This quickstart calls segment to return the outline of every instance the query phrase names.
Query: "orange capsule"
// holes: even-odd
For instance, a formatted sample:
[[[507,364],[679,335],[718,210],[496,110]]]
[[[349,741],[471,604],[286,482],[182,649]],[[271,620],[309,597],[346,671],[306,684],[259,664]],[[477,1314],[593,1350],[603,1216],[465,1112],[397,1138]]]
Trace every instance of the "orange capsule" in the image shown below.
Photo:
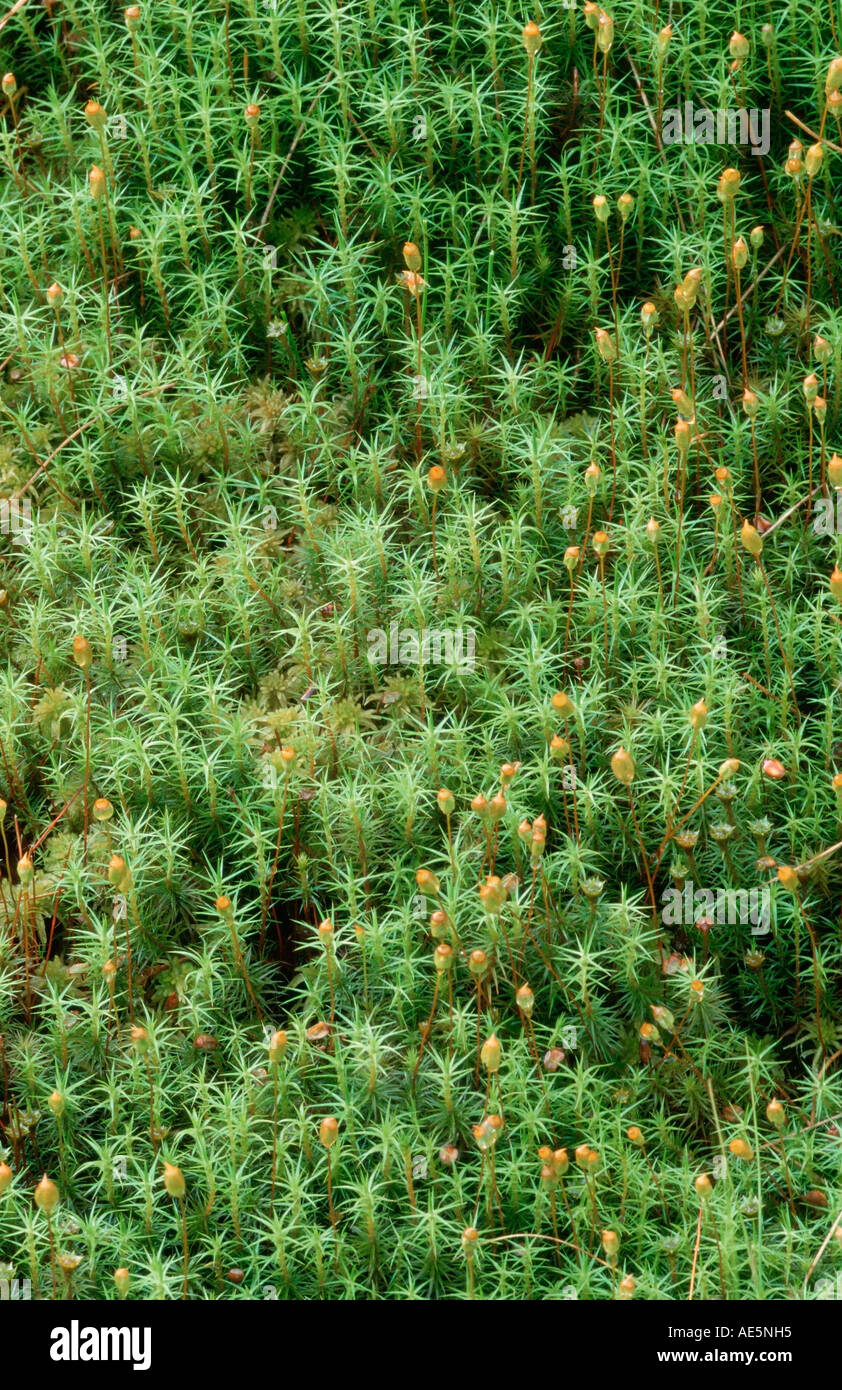
[[[630,786],[634,779],[636,771],[634,762],[630,754],[621,746],[612,756],[610,762],[612,772],[616,779],[623,785]]]
[[[734,198],[738,192],[741,180],[741,176],[738,170],[730,167],[724,170],[718,181],[717,196],[723,201]]]
[[[783,888],[792,893],[796,893],[798,886],[798,876],[797,872],[793,867],[785,865],[779,865],[777,869],[777,877]]]
[[[541,49],[543,41],[543,37],[539,26],[533,21],[529,21],[524,27],[522,31],[522,37],[523,43],[529,57],[534,58]]]
[[[427,479],[428,485],[433,493],[436,494],[442,490],[446,485],[447,478],[446,471],[441,465],[433,465],[428,472]]]
[[[688,716],[691,727],[694,732],[698,732],[705,728],[708,715],[708,708],[704,699],[700,699],[690,709]]]
[[[775,1098],[766,1106],[766,1116],[770,1123],[777,1129],[782,1129],[786,1121],[786,1115],[784,1107],[780,1101]]]
[[[527,1018],[530,1017],[533,1011],[535,1001],[533,992],[528,984],[524,983],[518,989],[516,993],[516,1002],[518,1007]]]
[[[107,124],[107,114],[101,104],[92,100],[86,104],[84,111],[85,117],[89,125],[98,132],[103,132]]]
[[[488,963],[488,958],[485,952],[481,949],[477,949],[471,952],[468,963],[470,972],[474,977],[478,979],[485,974]]]
[[[34,1200],[39,1209],[49,1214],[53,1211],[60,1199],[60,1194],[57,1185],[44,1174],[34,1191]]]
[[[427,869],[419,869],[416,873],[416,884],[420,893],[429,897],[435,897],[439,894],[440,888],[440,883],[436,875]]]
[[[563,718],[571,717],[575,711],[574,705],[565,691],[559,691],[554,693],[551,699],[552,708]]]
[[[754,1156],[753,1151],[748,1143],[743,1138],[735,1138],[729,1142],[729,1151],[736,1157],[744,1161],[750,1161]]]
[[[772,780],[781,780],[786,777],[786,768],[777,758],[768,758],[763,760],[762,767],[762,771],[765,776]]]
[[[92,650],[90,645],[86,638],[82,635],[76,635],[73,640],[72,649],[73,661],[84,671],[89,670],[92,663]]]
[[[164,1166],[163,1182],[167,1193],[172,1197],[179,1199],[184,1197],[186,1190],[186,1183],[182,1172],[180,1168],[165,1161]]]
[[[762,552],[763,544],[762,538],[756,528],[746,520],[743,523],[740,534],[740,539],[743,546],[754,558],[759,559]]]
[[[104,197],[106,192],[106,180],[102,169],[95,165],[90,168],[89,177],[89,188],[90,194],[93,199],[98,201]]]
[[[595,331],[595,335],[599,354],[606,363],[612,363],[617,360],[618,352],[617,347],[611,334],[606,330],[598,327]]]
[[[330,1149],[335,1143],[338,1137],[338,1120],[332,1116],[328,1116],[321,1121],[319,1129],[319,1138],[321,1143],[325,1149]]]

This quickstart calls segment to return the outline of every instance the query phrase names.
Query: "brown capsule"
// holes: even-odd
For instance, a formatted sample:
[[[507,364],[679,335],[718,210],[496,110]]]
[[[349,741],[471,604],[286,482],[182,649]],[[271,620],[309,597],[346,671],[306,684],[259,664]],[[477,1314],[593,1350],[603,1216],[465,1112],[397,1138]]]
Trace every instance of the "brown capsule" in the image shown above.
[[[826,1209],[828,1206],[828,1199],[826,1193],[818,1189],[812,1189],[805,1193],[802,1200],[810,1206],[816,1209]]]
[[[322,1042],[330,1036],[332,1025],[324,1021],[320,1021],[307,1028],[305,1035],[308,1042]]]

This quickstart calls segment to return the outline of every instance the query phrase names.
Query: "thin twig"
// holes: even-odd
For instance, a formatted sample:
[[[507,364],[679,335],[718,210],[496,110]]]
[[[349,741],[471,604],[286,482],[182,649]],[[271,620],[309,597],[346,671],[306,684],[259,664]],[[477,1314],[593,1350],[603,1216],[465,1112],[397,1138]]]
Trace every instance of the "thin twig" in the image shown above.
[[[2,30],[9,21],[16,13],[22,9],[26,2],[26,0],[16,0],[16,2],[8,13],[0,21],[0,30]]]
[[[333,74],[329,74],[320,86],[309,108],[302,118],[268,200],[255,234],[259,240],[267,223],[275,199],[292,158],[317,103],[319,98],[332,79]]]

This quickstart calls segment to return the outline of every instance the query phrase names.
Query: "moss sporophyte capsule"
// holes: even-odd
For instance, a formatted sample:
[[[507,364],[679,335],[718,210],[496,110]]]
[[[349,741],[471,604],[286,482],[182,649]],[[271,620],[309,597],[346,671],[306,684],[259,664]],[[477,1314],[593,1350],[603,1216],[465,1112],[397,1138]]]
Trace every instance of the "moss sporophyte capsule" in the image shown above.
[[[59,1189],[55,1183],[45,1174],[34,1190],[34,1200],[39,1209],[49,1214],[53,1211],[58,1204],[60,1199]]]
[[[335,1144],[338,1137],[338,1121],[334,1116],[329,1116],[322,1120],[319,1127],[319,1138],[322,1145],[325,1149],[329,1149]]]
[[[540,28],[534,21],[529,21],[524,27],[522,33],[523,44],[530,58],[534,58],[541,49],[543,40]]]
[[[186,1190],[186,1183],[181,1169],[177,1166],[164,1161],[163,1181],[166,1191],[171,1197],[179,1199],[184,1197]]]
[[[633,782],[635,775],[635,765],[631,755],[621,746],[612,756],[610,762],[612,773],[621,784],[628,786]]]

